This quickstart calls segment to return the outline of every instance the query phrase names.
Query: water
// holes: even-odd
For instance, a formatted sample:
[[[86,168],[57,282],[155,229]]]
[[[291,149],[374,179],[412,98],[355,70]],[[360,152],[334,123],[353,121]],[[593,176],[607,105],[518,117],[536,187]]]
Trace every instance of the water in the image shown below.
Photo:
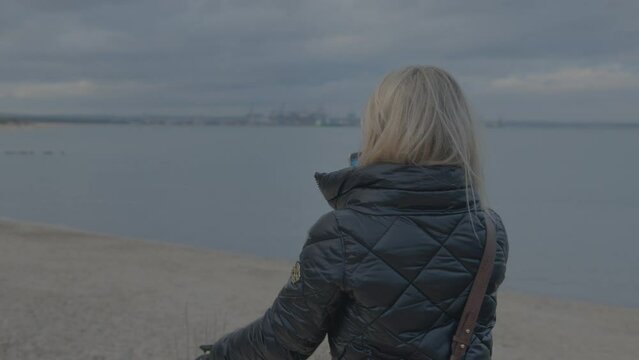
[[[332,171],[346,166],[349,153],[357,150],[360,132],[358,128],[244,127],[61,126],[29,129],[0,129],[0,165],[2,169],[2,186],[0,190],[0,216],[67,226],[105,233],[187,244],[192,246],[248,252],[270,257],[294,259],[301,248],[309,228],[319,216],[330,209],[317,188],[313,176],[314,171]],[[638,253],[639,192],[634,188],[639,182],[639,131],[635,130],[485,128],[483,138],[488,189],[492,207],[500,213],[509,233],[511,250],[505,289],[628,306],[639,306]]]

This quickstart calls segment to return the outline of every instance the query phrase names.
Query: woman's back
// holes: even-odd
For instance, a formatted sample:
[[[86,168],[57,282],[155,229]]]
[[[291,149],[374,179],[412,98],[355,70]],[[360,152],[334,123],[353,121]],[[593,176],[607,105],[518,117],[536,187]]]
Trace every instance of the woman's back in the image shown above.
[[[334,210],[325,214],[312,226],[290,279],[263,317],[219,340],[211,349],[212,359],[307,359],[328,334],[332,359],[407,359],[442,360],[450,358],[450,345],[482,256],[485,241],[484,212],[468,211],[462,169],[455,166],[421,166],[382,163],[358,168],[346,168],[333,172],[315,174],[318,186]],[[504,279],[508,250],[507,234],[499,217],[494,211],[488,210],[496,224],[497,252],[491,280],[478,319],[477,326],[466,355],[467,360],[490,359],[492,350],[491,331],[495,323],[496,291]]]
[[[354,359],[447,359],[450,354],[450,340],[455,331],[483,252],[485,237],[483,214],[467,210],[462,169],[452,166],[413,166],[393,164],[378,164],[361,169],[345,169],[337,172],[315,174],[320,188],[335,210],[312,229],[311,238],[326,236],[329,229],[338,228],[345,255],[343,288],[346,294],[338,314],[328,330],[333,358]],[[489,359],[492,347],[491,330],[495,323],[496,291],[504,279],[508,248],[507,235],[498,215],[490,209],[497,226],[497,252],[493,273],[466,359]]]

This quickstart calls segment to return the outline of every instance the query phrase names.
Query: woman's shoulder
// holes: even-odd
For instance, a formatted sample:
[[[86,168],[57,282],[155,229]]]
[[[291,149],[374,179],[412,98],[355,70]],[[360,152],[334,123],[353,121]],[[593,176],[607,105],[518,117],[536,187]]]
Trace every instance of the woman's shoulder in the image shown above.
[[[320,215],[318,219],[313,223],[308,231],[307,238],[305,246],[318,243],[329,240],[339,239],[340,233],[339,224],[334,210],[331,210]]]
[[[492,219],[498,229],[501,228],[505,230],[504,224],[501,215],[493,208],[486,208],[486,212],[488,216]]]
[[[485,210],[491,218],[495,222],[496,234],[496,238],[497,244],[500,249],[503,253],[505,261],[507,261],[509,249],[508,234],[506,228],[502,219],[500,215],[494,208],[489,208]]]
[[[359,212],[349,208],[333,209],[320,215],[316,221],[310,228],[308,232],[307,245],[333,239],[349,239],[357,233],[362,232],[370,233],[373,229],[380,228],[381,231],[386,228],[386,222],[391,222],[396,216],[386,216],[386,221],[378,216],[374,216],[376,220],[372,221],[371,215]]]

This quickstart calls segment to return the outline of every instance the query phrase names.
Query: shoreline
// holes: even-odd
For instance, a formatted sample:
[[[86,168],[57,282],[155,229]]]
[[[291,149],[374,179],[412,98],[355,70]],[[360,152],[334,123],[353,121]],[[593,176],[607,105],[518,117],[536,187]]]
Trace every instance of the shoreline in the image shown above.
[[[52,124],[33,122],[35,123],[18,123],[14,122],[4,123],[0,122],[0,130],[13,130],[26,129],[49,128],[62,126],[62,124],[50,123]]]
[[[180,244],[117,237],[56,226],[0,218],[0,284],[3,290],[0,294],[0,358],[8,360],[22,358],[55,359],[100,359],[123,358],[192,359],[197,355],[197,345],[212,342],[220,336],[261,316],[287,280],[292,262],[235,252],[200,249]],[[494,332],[493,359],[629,359],[639,334],[639,309],[569,300],[505,290],[499,290],[497,322]],[[329,359],[326,340],[311,359]]]
[[[203,246],[197,246],[176,242],[164,240],[157,240],[146,238],[128,236],[90,230],[86,230],[69,226],[29,220],[17,219],[0,215],[0,224],[5,223],[15,223],[29,226],[46,228],[54,231],[71,232],[85,235],[89,238],[94,237],[103,237],[137,242],[141,242],[151,245],[169,246],[189,250],[200,251],[217,253],[221,255],[247,260],[271,262],[280,266],[283,264],[293,264],[296,259],[290,258],[272,256],[260,255],[247,251],[226,249],[220,249]],[[500,287],[500,292],[510,294],[515,296],[532,297],[542,299],[546,299],[559,302],[628,309],[633,310],[639,310],[639,306],[628,305],[623,303],[619,303],[591,300],[575,297],[568,295],[557,295],[550,293],[539,293],[523,289],[511,288],[507,284]]]

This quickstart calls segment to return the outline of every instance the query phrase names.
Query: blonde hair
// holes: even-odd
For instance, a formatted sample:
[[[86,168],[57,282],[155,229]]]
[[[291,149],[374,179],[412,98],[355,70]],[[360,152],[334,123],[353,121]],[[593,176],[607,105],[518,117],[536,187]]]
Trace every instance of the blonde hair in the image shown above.
[[[361,120],[362,138],[358,167],[381,162],[421,165],[459,165],[464,169],[467,205],[470,213],[470,196],[476,201],[479,196],[479,205],[482,210],[487,209],[475,124],[470,108],[460,87],[451,75],[442,69],[432,66],[409,66],[386,75],[370,96]]]

